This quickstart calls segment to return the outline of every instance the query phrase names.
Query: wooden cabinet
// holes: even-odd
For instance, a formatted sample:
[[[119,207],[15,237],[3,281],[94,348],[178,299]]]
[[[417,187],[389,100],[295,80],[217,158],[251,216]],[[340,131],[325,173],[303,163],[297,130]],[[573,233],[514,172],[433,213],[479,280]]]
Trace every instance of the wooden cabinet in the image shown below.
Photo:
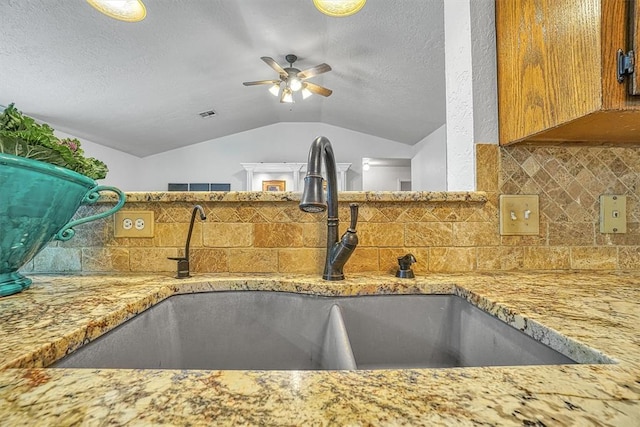
[[[499,130],[501,146],[522,141],[627,142],[640,143],[640,96],[629,95],[629,90],[634,87],[633,78],[628,75],[621,84],[617,78],[618,48],[626,52],[640,49],[638,32],[630,29],[638,27],[640,0],[524,0],[496,0],[496,27],[498,78]],[[636,64],[636,79],[640,71],[640,64]]]

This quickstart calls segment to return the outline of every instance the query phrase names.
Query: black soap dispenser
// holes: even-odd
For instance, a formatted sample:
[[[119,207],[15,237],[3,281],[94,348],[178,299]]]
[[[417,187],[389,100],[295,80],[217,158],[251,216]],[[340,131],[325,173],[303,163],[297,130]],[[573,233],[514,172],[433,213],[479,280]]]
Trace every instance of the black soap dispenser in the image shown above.
[[[415,277],[414,273],[411,269],[411,264],[416,262],[414,255],[409,253],[401,257],[398,257],[399,268],[395,276],[401,278],[413,278]]]

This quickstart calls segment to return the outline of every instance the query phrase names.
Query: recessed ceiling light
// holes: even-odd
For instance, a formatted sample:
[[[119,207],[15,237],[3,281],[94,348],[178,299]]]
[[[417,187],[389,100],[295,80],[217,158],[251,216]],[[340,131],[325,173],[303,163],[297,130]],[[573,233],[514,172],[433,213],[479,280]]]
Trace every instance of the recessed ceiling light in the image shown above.
[[[129,22],[137,22],[143,20],[146,15],[146,9],[141,0],[87,0],[88,3],[97,10],[110,17],[119,20]]]
[[[365,4],[367,0],[313,0],[314,4],[318,10],[327,15],[334,17],[344,17],[352,15],[358,12]]]

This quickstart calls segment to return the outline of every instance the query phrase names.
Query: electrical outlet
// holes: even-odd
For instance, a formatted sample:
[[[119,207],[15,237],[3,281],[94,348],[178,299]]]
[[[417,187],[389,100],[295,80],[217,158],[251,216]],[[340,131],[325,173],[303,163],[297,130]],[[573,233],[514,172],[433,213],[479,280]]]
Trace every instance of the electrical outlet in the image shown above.
[[[626,210],[626,195],[600,195],[600,233],[627,233]]]
[[[133,237],[148,238],[154,236],[154,211],[121,211],[114,213],[114,237]]]
[[[539,235],[539,199],[538,195],[500,195],[500,235]]]

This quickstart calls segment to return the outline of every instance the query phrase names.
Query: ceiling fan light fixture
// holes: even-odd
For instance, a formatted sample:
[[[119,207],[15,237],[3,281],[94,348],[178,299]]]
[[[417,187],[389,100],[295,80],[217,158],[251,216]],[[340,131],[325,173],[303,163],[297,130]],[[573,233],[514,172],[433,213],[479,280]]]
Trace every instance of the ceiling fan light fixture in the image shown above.
[[[326,15],[334,17],[344,17],[352,15],[360,11],[365,4],[367,0],[313,0],[315,6],[318,10]]]
[[[141,0],[86,0],[90,5],[100,12],[110,17],[121,21],[130,22],[138,22],[142,20],[146,17],[146,8]]]
[[[302,95],[303,100],[306,99],[312,95],[314,94],[306,87],[306,83],[303,88],[301,93]]]
[[[293,91],[295,92],[300,90],[301,88],[302,90],[302,83],[300,79],[294,76],[290,77],[289,78],[288,83],[288,87]]]
[[[278,84],[273,84],[269,89],[269,91],[272,95],[277,97],[280,93],[280,85]]]
[[[260,57],[266,64],[279,74],[277,79],[249,81],[243,83],[244,86],[268,85],[268,91],[273,95],[279,98],[280,103],[296,103],[295,97],[301,97],[303,101],[313,94],[327,97],[333,94],[331,90],[307,80],[318,75],[331,71],[332,69],[328,64],[322,63],[310,68],[305,69],[301,71],[293,66],[297,59],[297,55],[289,54],[285,57],[290,67],[283,67],[270,57]],[[302,95],[294,95],[299,91]]]
[[[289,88],[285,88],[282,93],[281,101],[279,102],[284,103],[292,103],[294,102],[293,98],[293,94],[291,89]]]

